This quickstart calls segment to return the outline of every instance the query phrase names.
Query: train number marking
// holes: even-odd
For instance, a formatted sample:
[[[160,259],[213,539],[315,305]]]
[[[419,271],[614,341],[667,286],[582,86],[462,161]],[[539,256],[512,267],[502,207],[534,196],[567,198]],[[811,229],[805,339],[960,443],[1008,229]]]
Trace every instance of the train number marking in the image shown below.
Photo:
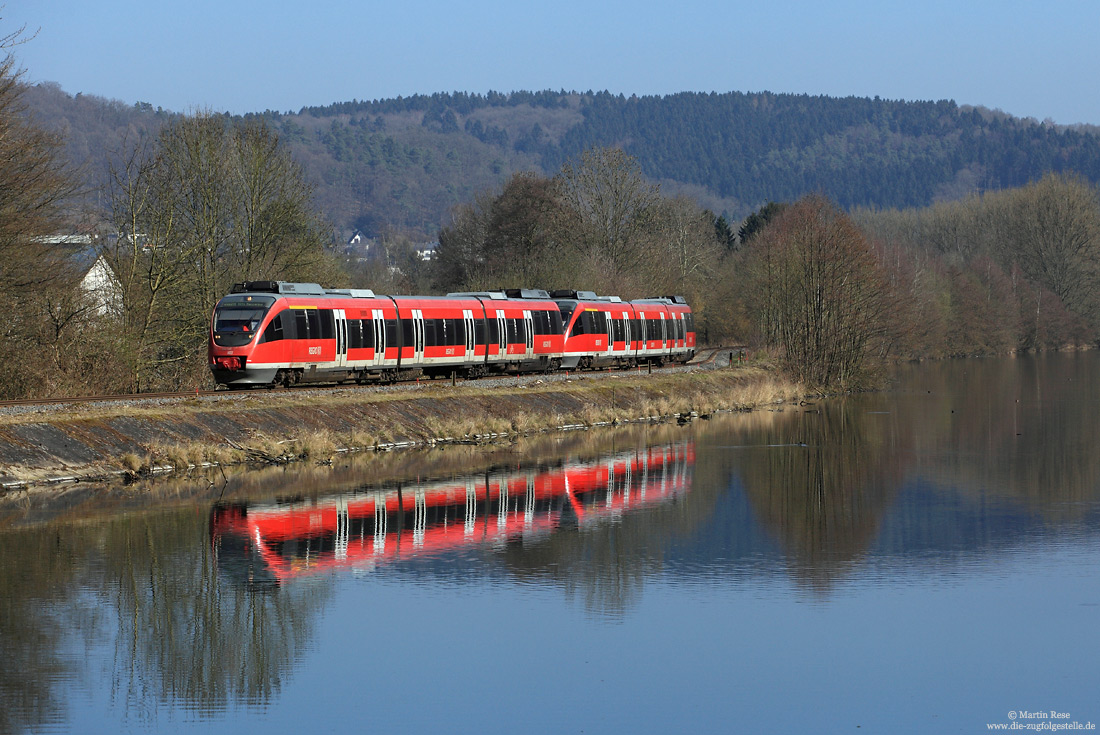
[[[323,349],[319,346],[314,347],[308,347],[308,354],[313,355],[320,355],[322,350]]]

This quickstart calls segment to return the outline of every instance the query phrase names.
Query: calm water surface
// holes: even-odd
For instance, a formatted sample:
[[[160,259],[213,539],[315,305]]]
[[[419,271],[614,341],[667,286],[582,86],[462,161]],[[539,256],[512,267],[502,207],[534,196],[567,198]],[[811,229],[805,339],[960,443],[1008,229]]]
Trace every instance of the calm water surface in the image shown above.
[[[72,490],[54,501],[8,497],[0,510],[0,732],[609,732],[978,733],[994,724],[1099,723],[1100,712],[1100,355],[1082,354],[904,367],[894,391],[673,426],[575,434],[484,454],[476,450],[355,461],[347,466],[261,473],[162,487],[151,504],[142,490]]]

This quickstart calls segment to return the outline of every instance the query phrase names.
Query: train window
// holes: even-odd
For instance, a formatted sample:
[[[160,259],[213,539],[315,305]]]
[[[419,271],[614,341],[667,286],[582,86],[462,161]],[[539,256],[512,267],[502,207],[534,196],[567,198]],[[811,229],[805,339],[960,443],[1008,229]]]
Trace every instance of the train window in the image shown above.
[[[612,329],[613,341],[620,342],[625,339],[624,322],[620,319],[614,319],[612,322]]]
[[[317,312],[320,325],[320,337],[323,339],[333,339],[335,335],[334,318],[334,312],[330,309],[321,309]]]
[[[604,313],[592,310],[586,310],[582,314],[574,328],[574,334],[595,334],[606,333],[606,318]],[[580,329],[576,329],[579,325]]]
[[[361,332],[360,323],[358,320],[348,319],[345,322],[346,338],[346,350],[358,348],[361,338]]]
[[[295,337],[298,339],[309,339],[309,325],[306,310],[294,310],[295,330]]]
[[[447,320],[450,322],[448,331],[448,335],[452,341],[448,343],[457,346],[466,344],[466,327],[464,319],[455,319],[453,320]]]
[[[309,339],[318,339],[322,338],[322,319],[318,309],[311,309],[306,312],[308,323],[308,327]]]
[[[413,322],[412,317],[401,319],[402,346],[414,346],[413,331]]]
[[[368,320],[347,320],[348,338],[348,349],[360,349],[368,346],[373,347],[373,324]]]
[[[398,344],[398,323],[396,319],[387,319],[385,322],[385,344],[389,347],[396,347]]]
[[[551,324],[551,334],[560,335],[563,333],[563,317],[561,313],[557,311],[551,311],[549,312]]]
[[[521,319],[511,318],[506,319],[508,343],[517,343],[523,341]]]
[[[537,322],[536,333],[543,335],[548,335],[554,333],[551,314],[553,313],[549,311],[538,311],[539,321]]]
[[[442,339],[443,335],[442,324],[443,320],[431,319],[424,319],[424,340],[425,346],[437,346],[443,343]]]
[[[282,321],[282,316],[287,312],[281,312],[273,317],[271,321],[265,329],[261,341],[264,342],[274,342],[284,339],[284,331]]]
[[[557,302],[559,310],[560,317],[564,324],[568,324],[569,321],[577,304],[574,302]]]
[[[375,338],[375,327],[374,320],[369,318],[360,319],[361,332],[360,347],[363,348],[376,349]]]
[[[484,319],[479,318],[474,320],[475,345],[486,345],[486,325]]]
[[[486,323],[488,335],[488,339],[487,344],[499,344],[499,336],[498,320],[495,318],[489,318]]]

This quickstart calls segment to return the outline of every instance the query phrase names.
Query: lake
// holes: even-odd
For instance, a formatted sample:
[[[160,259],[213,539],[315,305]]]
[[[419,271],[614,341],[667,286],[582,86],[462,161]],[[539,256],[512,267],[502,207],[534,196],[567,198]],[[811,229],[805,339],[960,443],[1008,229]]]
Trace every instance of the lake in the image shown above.
[[[1100,718],[1100,354],[1080,353],[904,365],[887,391],[673,424],[575,432],[504,445],[336,458],[332,464],[203,475],[128,487],[57,488],[5,497],[0,508],[0,732],[288,732],[631,733],[700,732],[867,733],[986,732],[997,727],[1090,730]]]

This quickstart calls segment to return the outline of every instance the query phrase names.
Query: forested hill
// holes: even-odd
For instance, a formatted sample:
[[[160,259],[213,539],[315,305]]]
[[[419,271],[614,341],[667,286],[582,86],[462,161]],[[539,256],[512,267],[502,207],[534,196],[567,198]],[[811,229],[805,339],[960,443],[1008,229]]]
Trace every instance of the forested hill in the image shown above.
[[[660,97],[543,91],[480,95],[452,93],[304,108],[295,114],[260,112],[281,135],[316,186],[317,200],[337,227],[373,235],[389,228],[411,230],[431,238],[454,205],[472,200],[477,193],[499,187],[508,174],[519,169],[555,174],[562,162],[591,146],[619,146],[638,159],[645,173],[670,194],[681,192],[734,221],[768,201],[789,201],[809,192],[822,192],[844,208],[921,206],[978,191],[1023,185],[1049,171],[1073,171],[1100,183],[1100,127],[1065,128],[1016,118],[995,111],[959,106],[952,101],[918,102],[763,93],[685,93]],[[125,131],[153,127],[171,115],[142,102],[132,106],[88,96],[69,96],[55,85],[45,84],[31,89],[27,99],[41,122],[65,127],[72,156],[96,176],[102,176],[104,155]]]

